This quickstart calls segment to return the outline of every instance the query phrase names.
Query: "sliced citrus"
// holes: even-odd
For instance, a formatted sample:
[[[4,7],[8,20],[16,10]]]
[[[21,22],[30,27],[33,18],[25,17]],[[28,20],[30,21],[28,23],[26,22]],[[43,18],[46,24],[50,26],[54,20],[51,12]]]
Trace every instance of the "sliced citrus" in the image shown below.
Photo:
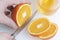
[[[46,29],[48,30],[38,36],[42,39],[47,39],[52,37],[56,34],[57,30],[57,28],[56,24],[52,23],[51,22],[49,29]]]
[[[29,26],[28,27],[28,32],[31,34],[36,36],[41,34],[42,33],[49,27],[49,23],[48,19],[44,18],[40,18],[36,20],[31,22]]]
[[[19,6],[18,4],[12,12],[12,19],[17,23],[19,27],[23,25],[31,16],[32,12],[31,13],[31,8],[29,4],[19,4]]]

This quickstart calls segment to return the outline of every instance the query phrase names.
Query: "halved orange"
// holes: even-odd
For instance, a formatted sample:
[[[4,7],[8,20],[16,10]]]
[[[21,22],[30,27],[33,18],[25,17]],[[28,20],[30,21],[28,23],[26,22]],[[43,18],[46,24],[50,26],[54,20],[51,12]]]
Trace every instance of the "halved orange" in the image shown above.
[[[30,18],[32,14],[30,5],[28,4],[20,4],[16,6],[12,12],[12,19],[16,22],[19,27],[20,27]]]
[[[48,30],[39,35],[40,38],[43,39],[48,39],[52,37],[56,34],[57,30],[57,25],[53,23],[51,23],[49,29],[46,29]]]
[[[38,36],[39,35],[45,31],[47,28],[48,30],[49,24],[49,23],[48,19],[44,18],[38,18],[40,19],[36,19],[36,20],[31,22],[28,27],[28,32],[32,35]]]

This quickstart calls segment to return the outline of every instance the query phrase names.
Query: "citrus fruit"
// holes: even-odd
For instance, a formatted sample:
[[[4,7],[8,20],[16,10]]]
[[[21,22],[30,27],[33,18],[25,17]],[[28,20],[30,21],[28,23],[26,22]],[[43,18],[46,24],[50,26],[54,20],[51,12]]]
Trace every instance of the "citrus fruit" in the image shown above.
[[[19,27],[20,27],[30,18],[32,14],[30,5],[28,4],[20,4],[18,5],[13,9],[12,14],[12,19],[16,22]]]
[[[52,37],[56,34],[57,30],[57,25],[53,23],[51,23],[49,29],[46,29],[48,30],[39,35],[40,38],[43,39],[47,39]]]
[[[41,18],[37,19],[31,22],[28,27],[28,32],[33,35],[37,36],[44,32],[49,26],[49,22],[48,19],[44,18]]]
[[[50,13],[48,12],[53,12],[53,10],[51,10],[52,5],[53,7],[54,1],[55,0],[39,0],[38,7],[39,10],[43,13],[47,15]]]

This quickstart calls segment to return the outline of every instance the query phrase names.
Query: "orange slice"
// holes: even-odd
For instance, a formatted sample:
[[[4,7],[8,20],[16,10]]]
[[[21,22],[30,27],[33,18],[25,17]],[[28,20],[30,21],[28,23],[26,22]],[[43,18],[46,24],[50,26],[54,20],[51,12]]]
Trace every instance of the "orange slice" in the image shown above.
[[[12,12],[12,19],[16,22],[19,27],[23,25],[31,16],[32,12],[31,13],[31,8],[29,4],[20,4],[16,6]]]
[[[41,34],[42,33],[47,29],[48,29],[49,25],[49,23],[48,19],[44,18],[38,18],[40,19],[36,19],[36,20],[31,22],[28,28],[28,32],[31,34],[36,36]]]
[[[46,29],[48,30],[38,36],[42,39],[48,39],[52,37],[56,34],[57,30],[57,25],[53,23],[51,23],[49,29]]]

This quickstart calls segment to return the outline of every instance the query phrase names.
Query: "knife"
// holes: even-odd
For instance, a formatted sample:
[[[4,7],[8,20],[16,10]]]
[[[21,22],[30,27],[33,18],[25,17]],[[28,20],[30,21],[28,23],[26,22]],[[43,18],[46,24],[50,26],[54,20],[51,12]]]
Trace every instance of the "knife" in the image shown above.
[[[16,31],[11,34],[11,37],[12,35],[15,40],[16,35],[22,31],[20,30],[23,30],[28,23],[32,20],[38,11],[39,10],[35,10],[31,17],[30,18],[26,23],[21,26],[21,29],[19,26]]]

